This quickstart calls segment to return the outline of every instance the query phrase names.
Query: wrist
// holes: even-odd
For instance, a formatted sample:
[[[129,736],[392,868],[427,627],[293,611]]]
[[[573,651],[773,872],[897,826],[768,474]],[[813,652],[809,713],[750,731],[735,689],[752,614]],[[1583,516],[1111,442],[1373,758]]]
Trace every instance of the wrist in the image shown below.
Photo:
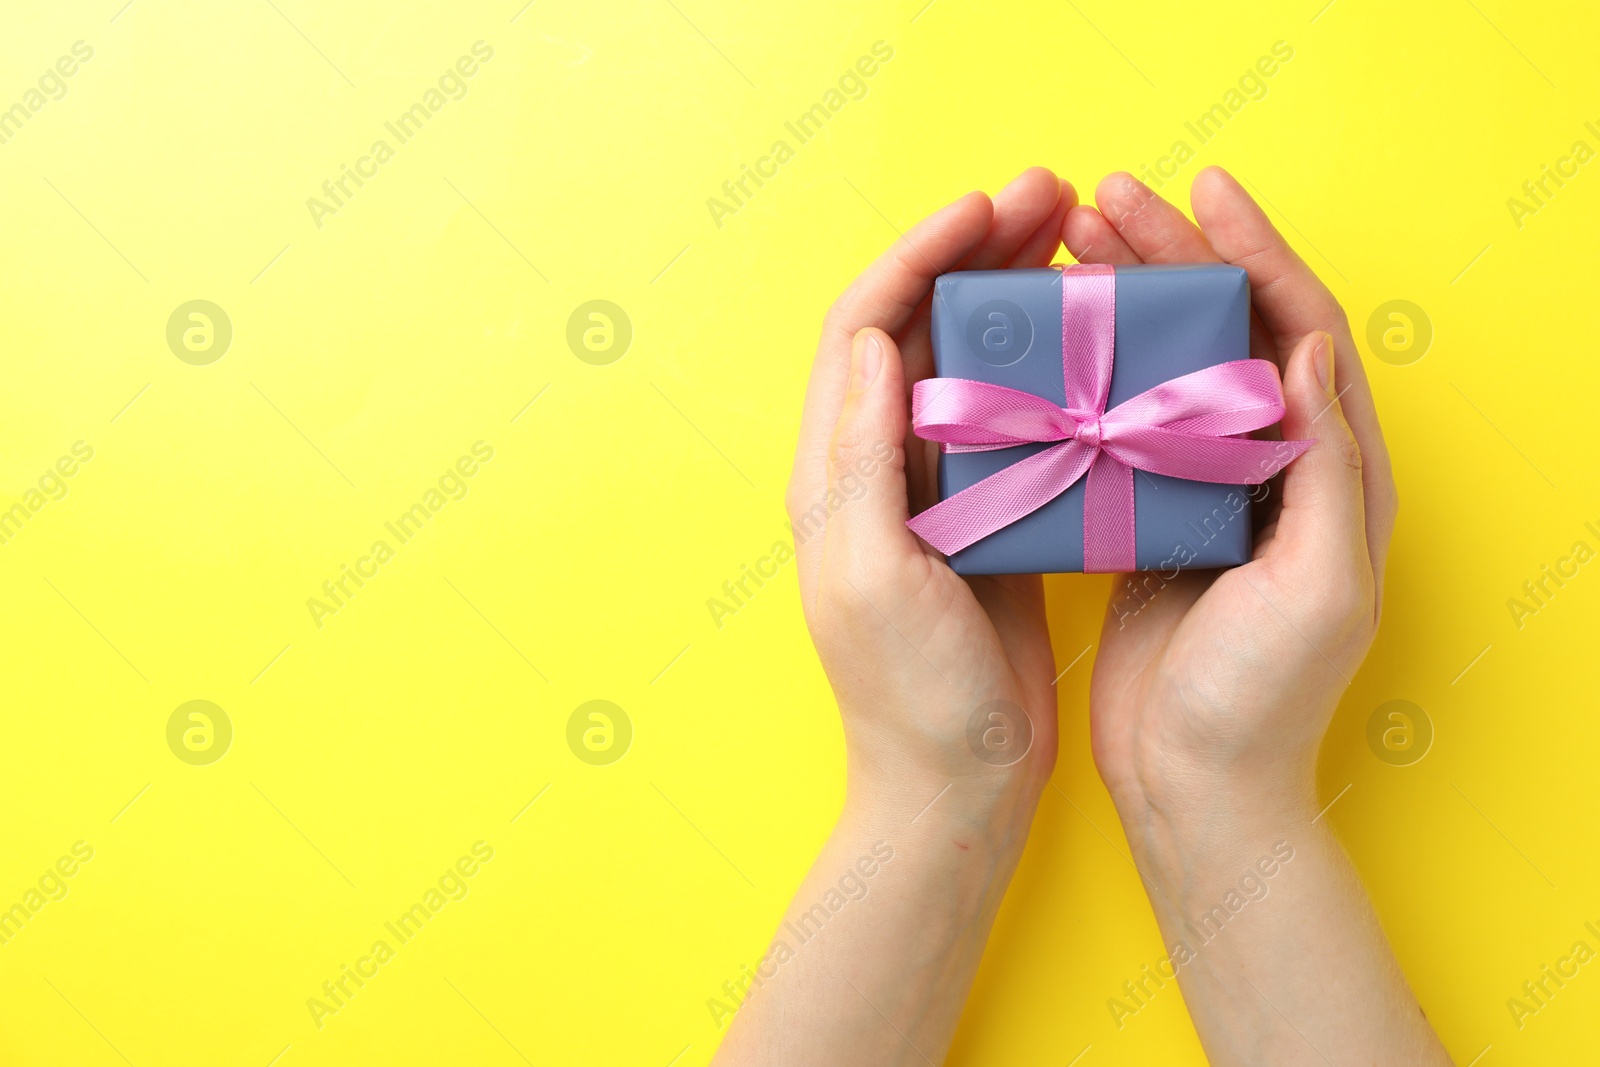
[[[883,865],[881,908],[916,912],[924,951],[936,954],[976,932],[986,930],[1021,857],[1037,798],[970,794],[968,784],[948,781],[934,786],[922,784],[892,791],[851,789],[830,842],[832,851],[856,856],[867,851],[893,857]]]
[[[992,850],[1011,840],[1025,838],[1045,786],[1025,767],[985,768],[979,773],[942,773],[903,766],[886,768],[880,760],[868,769],[852,763],[847,782],[843,816],[861,825],[877,826],[882,832],[915,833],[920,836],[941,835],[959,843],[961,852],[974,848]]]
[[[1020,857],[1039,801],[1039,791],[1024,779],[1003,780],[995,776],[943,778],[908,774],[891,777],[851,775],[837,832],[859,839],[886,840],[913,853],[930,871],[945,876],[955,871],[985,879],[1013,868]]]
[[[848,782],[841,820],[882,833],[891,833],[923,839],[948,838],[961,852],[975,849],[994,851],[1012,839],[1025,837],[1039,802],[1040,791],[1027,782],[1001,783],[960,778],[904,778],[893,781],[865,781],[853,776]]]
[[[1156,890],[1170,894],[1233,881],[1265,857],[1319,843],[1328,830],[1319,818],[1313,780],[1293,778],[1282,780],[1262,780],[1242,784],[1211,781],[1201,788],[1159,789],[1117,799],[1116,805],[1131,852],[1140,871]]]
[[[1100,772],[1132,841],[1136,826],[1166,827],[1176,832],[1218,831],[1229,826],[1243,829],[1255,823],[1291,823],[1308,820],[1317,815],[1316,769],[1317,745],[1258,744],[1231,754],[1223,744],[1210,744],[1199,754],[1189,746],[1174,746],[1160,738],[1144,737],[1123,748],[1096,753]]]

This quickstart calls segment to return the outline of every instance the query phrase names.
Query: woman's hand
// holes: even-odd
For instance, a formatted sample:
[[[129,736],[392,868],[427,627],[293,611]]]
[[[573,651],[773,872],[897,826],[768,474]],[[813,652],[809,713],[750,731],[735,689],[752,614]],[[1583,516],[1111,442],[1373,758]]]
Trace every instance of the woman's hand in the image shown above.
[[[930,297],[935,276],[951,270],[1047,265],[1054,256],[1074,191],[1044,169],[1032,169],[994,197],[971,193],[916,226],[852,284],[828,314],[809,385],[789,497],[805,616],[838,702],[847,745],[847,796],[841,817],[763,958],[752,966],[754,988],[719,1051],[716,1063],[920,1064],[942,1062],[1055,755],[1054,672],[1038,576],[962,580],[905,527],[911,509],[933,501],[936,451],[908,434],[909,387],[931,373]],[[968,742],[975,718],[981,741]]]
[[[904,525],[910,513],[934,503],[937,447],[909,435],[908,400],[912,384],[932,374],[929,316],[933,281],[945,271],[1048,266],[1059,246],[1063,217],[1077,201],[1073,189],[1040,167],[1024,172],[992,201],[980,192],[967,195],[919,224],[853,283],[827,315],[807,394],[798,449],[787,500],[797,544],[799,578],[806,619],[839,704],[848,743],[851,802],[911,804],[911,815],[949,786],[939,805],[986,818],[997,806],[1028,818],[1054,764],[1056,710],[1053,663],[1038,576],[961,579]],[[990,745],[976,756],[967,736],[974,720]]]
[[[1219,168],[1198,174],[1191,195],[1198,227],[1132,177],[1113,174],[1097,190],[1098,209],[1075,207],[1065,221],[1065,242],[1080,262],[1230,262],[1247,270],[1254,302],[1252,355],[1276,361],[1283,373],[1286,408],[1282,436],[1317,442],[1288,468],[1262,512],[1253,560],[1231,571],[1132,575],[1114,584],[1091,689],[1091,741],[1098,768],[1112,795],[1168,948],[1168,961],[1111,1011],[1122,1027],[1175,975],[1211,1061],[1231,1064],[1364,1063],[1445,1064],[1449,1061],[1400,972],[1358,879],[1316,805],[1315,770],[1318,747],[1338,702],[1374,639],[1397,497],[1371,393],[1342,308],[1239,185]]]
[[[1341,695],[1370,647],[1377,625],[1384,566],[1397,509],[1396,492],[1371,393],[1343,311],[1332,295],[1280,236],[1248,194],[1224,171],[1213,167],[1197,176],[1191,193],[1198,226],[1127,174],[1108,177],[1098,189],[1100,209],[1077,207],[1066,222],[1067,246],[1084,261],[1106,263],[1229,262],[1247,269],[1253,295],[1252,356],[1273,360],[1283,372],[1287,411],[1282,436],[1317,442],[1282,475],[1281,493],[1268,486],[1253,561],[1230,571],[1182,573],[1180,568],[1129,576],[1114,583],[1093,683],[1092,726],[1097,765],[1120,806],[1170,805],[1227,795],[1239,802],[1313,814],[1316,751]]]

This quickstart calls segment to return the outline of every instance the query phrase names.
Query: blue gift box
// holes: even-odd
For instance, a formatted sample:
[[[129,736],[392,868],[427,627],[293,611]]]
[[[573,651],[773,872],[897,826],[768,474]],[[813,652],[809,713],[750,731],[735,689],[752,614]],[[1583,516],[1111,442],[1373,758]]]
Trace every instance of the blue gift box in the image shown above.
[[[1245,270],[1229,265],[1140,265],[1115,268],[1115,355],[1108,402],[1109,409],[1163,382],[1207,367],[1249,357],[1249,289]],[[1022,390],[1065,406],[1062,348],[1063,273],[1057,268],[952,272],[936,279],[932,311],[932,340],[936,376],[977,380]],[[1204,483],[1135,470],[1136,564],[1141,571],[1225,567],[1248,562],[1252,549],[1251,499],[1265,491],[1260,487]],[[1081,479],[1046,505],[948,557],[953,570],[964,575],[1084,571],[1083,519],[1085,482]],[[981,452],[946,453],[940,456],[938,483],[942,500],[1049,446],[1040,442]]]

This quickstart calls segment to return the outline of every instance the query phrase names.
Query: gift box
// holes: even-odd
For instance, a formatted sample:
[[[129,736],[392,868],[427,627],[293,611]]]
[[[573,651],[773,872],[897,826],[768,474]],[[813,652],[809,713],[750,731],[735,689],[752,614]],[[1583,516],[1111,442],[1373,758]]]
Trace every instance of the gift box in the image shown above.
[[[931,317],[935,376],[916,385],[912,421],[919,436],[942,443],[938,479],[940,503],[909,522],[916,532],[948,555],[951,568],[965,575],[1225,567],[1249,561],[1252,545],[1251,487],[1266,481],[1310,443],[1250,440],[1243,435],[1282,419],[1282,390],[1274,364],[1249,358],[1249,292],[1246,272],[1234,266],[1208,265],[1101,266],[956,272],[936,279]]]

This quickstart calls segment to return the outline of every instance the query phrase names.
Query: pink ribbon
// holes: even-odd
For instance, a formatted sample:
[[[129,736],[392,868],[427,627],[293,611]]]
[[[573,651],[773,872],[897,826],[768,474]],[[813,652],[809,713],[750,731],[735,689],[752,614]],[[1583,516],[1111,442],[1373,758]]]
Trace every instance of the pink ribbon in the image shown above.
[[[1187,480],[1252,485],[1264,482],[1311,446],[1311,441],[1261,441],[1238,436],[1280,421],[1285,410],[1278,368],[1266,360],[1244,359],[1216,365],[1168,381],[1106,411],[1114,361],[1115,319],[1115,273],[1109,265],[1073,265],[1064,268],[1062,349],[1066,404],[1064,408],[1033,394],[976,380],[937,378],[915,383],[912,426],[920,438],[940,442],[946,453],[996,450],[1027,443],[1061,442],[1024,459],[934,505],[908,522],[909,527],[937,550],[951,555],[1042,507],[1086,475],[1083,533],[1085,572],[1132,572],[1135,568],[1134,468]]]

